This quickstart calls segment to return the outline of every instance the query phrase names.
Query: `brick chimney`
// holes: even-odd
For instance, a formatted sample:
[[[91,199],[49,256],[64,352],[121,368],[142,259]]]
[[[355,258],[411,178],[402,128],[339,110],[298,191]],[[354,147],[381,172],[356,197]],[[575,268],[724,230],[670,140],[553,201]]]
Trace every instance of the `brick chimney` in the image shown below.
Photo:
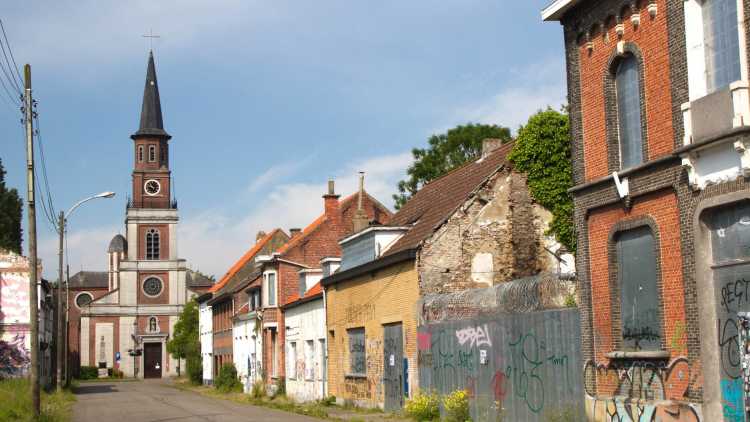
[[[368,227],[369,223],[369,219],[364,209],[363,203],[364,197],[364,172],[359,172],[359,187],[358,196],[357,209],[352,219],[353,225],[353,232],[356,233]]]
[[[324,212],[327,219],[337,224],[341,224],[341,214],[339,200],[340,196],[335,193],[334,180],[330,179],[328,182],[328,189],[327,194],[323,195],[324,201]]]
[[[266,236],[266,233],[263,231],[258,231],[256,235],[256,243],[258,242]]]
[[[289,229],[290,235],[290,237],[293,238],[300,234],[301,233],[301,229],[299,228],[291,228]]]
[[[482,140],[482,158],[487,156],[502,145],[503,141],[502,139],[489,138]]]

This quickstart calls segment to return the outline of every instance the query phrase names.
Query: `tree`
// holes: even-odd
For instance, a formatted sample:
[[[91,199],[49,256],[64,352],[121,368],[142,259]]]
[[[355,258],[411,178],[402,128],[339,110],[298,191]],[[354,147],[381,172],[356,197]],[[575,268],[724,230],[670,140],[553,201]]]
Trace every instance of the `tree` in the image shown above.
[[[22,232],[21,224],[22,218],[22,202],[16,189],[7,189],[5,183],[5,171],[2,164],[2,160],[0,160],[0,248],[22,254]]]
[[[199,312],[196,300],[191,300],[185,306],[178,320],[175,324],[172,339],[167,342],[167,351],[176,359],[201,360],[200,359],[199,318]],[[188,367],[193,366],[194,362],[189,362]],[[180,369],[178,360],[178,376]]]
[[[428,141],[429,147],[425,149],[416,148],[412,150],[414,161],[407,169],[408,179],[399,181],[398,186],[399,193],[392,196],[395,201],[395,208],[398,209],[425,184],[437,178],[470,160],[478,158],[481,154],[483,140],[489,138],[501,139],[505,142],[511,139],[510,129],[501,126],[469,123],[465,125],[460,125],[442,134],[431,136]]]
[[[552,212],[553,217],[547,233],[555,235],[556,239],[570,251],[574,253],[576,245],[575,231],[573,221],[573,201],[568,191],[572,186],[572,173],[568,115],[564,107],[560,113],[549,108],[531,116],[526,124],[520,128],[514,147],[509,156],[516,170],[527,173],[527,182],[531,195],[537,203]]]

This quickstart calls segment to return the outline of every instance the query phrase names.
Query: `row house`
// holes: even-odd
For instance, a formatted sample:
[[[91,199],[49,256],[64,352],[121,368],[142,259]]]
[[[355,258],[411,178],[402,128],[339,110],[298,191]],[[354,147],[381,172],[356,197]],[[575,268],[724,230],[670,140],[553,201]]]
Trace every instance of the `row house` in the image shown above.
[[[572,256],[553,238],[545,235],[552,215],[533,201],[529,193],[524,175],[514,171],[507,157],[514,144],[489,139],[484,141],[482,156],[425,185],[392,217],[389,225],[368,227],[340,240],[343,255],[339,269],[323,279],[329,357],[328,364],[329,394],[342,401],[350,400],[359,405],[400,411],[406,397],[410,397],[419,389],[417,328],[420,310],[420,299],[427,295],[441,294],[491,286],[518,278],[543,272],[574,272]]]
[[[256,258],[261,275],[262,334],[263,338],[262,364],[268,388],[273,391],[281,385],[293,387],[292,391],[299,391],[286,382],[292,377],[292,382],[307,380],[317,382],[324,364],[325,337],[317,337],[310,340],[301,338],[299,318],[291,318],[296,321],[294,328],[287,322],[285,309],[313,297],[322,274],[324,259],[340,257],[341,253],[338,241],[353,232],[355,224],[386,224],[391,216],[390,211],[377,200],[365,192],[362,186],[359,192],[340,200],[334,189],[334,183],[331,179],[328,183],[328,192],[323,196],[324,213],[302,230],[293,230],[289,241],[274,253]],[[323,398],[321,390],[310,387],[310,397]],[[321,327],[325,327],[325,321],[317,316],[318,327],[311,332],[319,332]],[[310,370],[306,365],[305,356],[309,356]],[[313,361],[317,361],[317,372]],[[299,396],[300,400],[308,396]]]
[[[586,408],[588,420],[747,420],[748,350],[745,328],[750,307],[746,294],[750,272],[750,125],[750,102],[748,92],[748,51],[750,0],[556,0],[541,12],[544,20],[561,22],[564,34],[573,157],[574,198],[580,277],[580,300]]]
[[[261,255],[266,255],[276,250],[290,238],[282,229],[276,229],[267,234],[260,231],[256,237],[256,242],[227,272],[207,293],[198,298],[200,322],[199,327],[201,338],[201,351],[204,375],[203,380],[204,384],[211,384],[224,363],[234,363],[246,386],[251,368],[257,368],[257,359],[248,360],[245,356],[242,360],[235,360],[235,318],[248,318],[248,295],[246,291],[257,277],[255,258]]]

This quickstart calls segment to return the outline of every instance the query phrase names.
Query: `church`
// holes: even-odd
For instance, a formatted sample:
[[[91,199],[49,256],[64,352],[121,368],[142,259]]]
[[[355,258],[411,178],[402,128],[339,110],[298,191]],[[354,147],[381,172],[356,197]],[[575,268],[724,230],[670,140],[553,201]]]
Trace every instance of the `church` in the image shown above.
[[[171,192],[172,179],[169,158],[170,136],[164,129],[154,58],[150,51],[148,61],[139,128],[131,137],[133,162],[132,191],[127,202],[125,220],[125,236],[118,234],[112,240],[106,253],[108,271],[81,271],[70,278],[68,363],[76,375],[81,365],[122,371],[125,377],[156,378],[177,375],[180,366],[184,371],[184,362],[178,362],[167,353],[166,346],[185,303],[193,297],[206,291],[213,284],[212,280],[187,268],[186,261],[178,257],[177,239],[178,209]]]

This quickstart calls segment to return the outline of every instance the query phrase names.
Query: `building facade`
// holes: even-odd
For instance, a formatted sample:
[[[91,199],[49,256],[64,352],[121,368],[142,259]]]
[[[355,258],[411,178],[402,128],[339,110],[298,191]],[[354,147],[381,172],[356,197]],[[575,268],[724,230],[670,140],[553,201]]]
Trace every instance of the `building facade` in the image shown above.
[[[750,220],[747,198],[749,119],[747,42],[750,2],[740,0],[558,1],[541,12],[544,19],[560,21],[564,30],[573,155],[575,217],[578,239],[582,349],[585,359],[586,409],[590,420],[620,420],[627,418],[646,420],[746,420],[745,376],[741,364],[747,354],[740,331],[748,304],[736,294],[744,289],[749,253],[745,228]],[[659,383],[639,383],[637,379],[655,379]]]
[[[176,202],[171,193],[172,178],[169,163],[169,141],[171,137],[164,129],[153,54],[149,54],[139,129],[132,137],[133,149],[132,191],[128,200],[125,219],[126,236],[115,236],[108,252],[107,293],[84,304],[81,295],[77,295],[83,305],[80,312],[79,339],[79,359],[81,365],[118,369],[128,376],[142,378],[157,378],[176,375],[180,364],[166,352],[166,343],[186,302],[209,288],[212,284],[211,280],[187,269],[186,261],[177,256],[177,225],[179,220]]]

